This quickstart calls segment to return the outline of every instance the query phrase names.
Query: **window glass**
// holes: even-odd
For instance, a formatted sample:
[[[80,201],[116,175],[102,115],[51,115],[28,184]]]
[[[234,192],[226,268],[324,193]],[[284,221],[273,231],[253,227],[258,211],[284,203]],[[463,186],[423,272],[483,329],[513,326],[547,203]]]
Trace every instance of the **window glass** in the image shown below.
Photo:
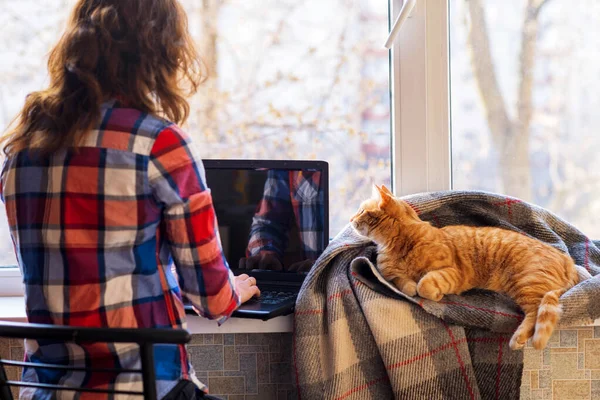
[[[592,236],[600,236],[600,159],[599,155],[600,136],[597,132],[600,125],[600,67],[597,61],[600,44],[600,3],[593,0],[580,0],[574,8],[572,2],[561,0],[452,0],[450,6],[452,136],[453,189],[479,189],[508,194],[550,209]]]
[[[388,53],[382,46],[388,27],[388,0],[256,0],[180,0],[188,12],[190,28],[211,73],[199,93],[191,99],[192,115],[184,128],[193,136],[203,158],[321,159],[330,163],[330,231],[332,236],[343,227],[360,202],[369,195],[372,182],[389,184],[391,175],[390,154],[390,133],[389,62]],[[48,81],[45,65],[47,52],[57,40],[74,0],[0,0],[0,37],[3,61],[0,65],[0,127],[5,128],[19,110],[27,93],[44,87]],[[0,265],[15,264],[3,211],[0,232]]]

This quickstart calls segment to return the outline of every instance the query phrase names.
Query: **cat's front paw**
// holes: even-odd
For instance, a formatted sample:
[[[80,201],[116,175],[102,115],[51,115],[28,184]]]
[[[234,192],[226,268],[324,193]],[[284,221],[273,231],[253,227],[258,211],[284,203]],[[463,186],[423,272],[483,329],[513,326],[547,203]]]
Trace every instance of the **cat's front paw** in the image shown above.
[[[443,292],[433,280],[425,278],[420,280],[417,286],[417,292],[420,297],[434,301],[439,302],[443,297]]]
[[[405,283],[401,290],[403,293],[407,295],[412,297],[416,296],[417,292],[417,283],[413,281],[408,281],[410,282]]]
[[[395,279],[394,279],[393,283],[400,291],[408,296],[413,297],[417,294],[417,283],[411,280],[407,281],[399,278]]]

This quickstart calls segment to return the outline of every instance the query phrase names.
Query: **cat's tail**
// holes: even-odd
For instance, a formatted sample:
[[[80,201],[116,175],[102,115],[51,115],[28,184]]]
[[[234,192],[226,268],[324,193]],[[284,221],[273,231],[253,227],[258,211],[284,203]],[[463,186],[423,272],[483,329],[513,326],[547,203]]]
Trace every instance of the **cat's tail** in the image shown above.
[[[559,300],[560,296],[565,293],[568,289],[557,289],[547,292],[543,297],[539,306],[536,319],[535,330],[533,338],[533,344],[534,348],[540,350],[544,348],[549,340],[560,317],[562,310]]]

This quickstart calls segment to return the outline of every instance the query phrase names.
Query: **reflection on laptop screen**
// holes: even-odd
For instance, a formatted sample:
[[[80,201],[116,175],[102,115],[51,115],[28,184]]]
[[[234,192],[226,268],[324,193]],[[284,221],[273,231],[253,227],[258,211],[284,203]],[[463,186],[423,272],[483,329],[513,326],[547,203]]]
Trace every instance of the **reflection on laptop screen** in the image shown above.
[[[307,271],[326,247],[328,234],[328,184],[327,164],[323,162],[291,162],[220,160],[204,160],[207,184],[211,190],[218,221],[220,234],[225,255],[232,269],[263,269],[281,271]]]

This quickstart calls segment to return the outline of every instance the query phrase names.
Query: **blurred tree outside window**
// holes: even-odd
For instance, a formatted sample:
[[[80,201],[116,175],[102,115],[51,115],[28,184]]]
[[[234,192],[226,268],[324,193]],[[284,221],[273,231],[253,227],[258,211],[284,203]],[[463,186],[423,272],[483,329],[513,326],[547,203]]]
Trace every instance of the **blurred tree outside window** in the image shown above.
[[[203,158],[321,159],[330,163],[330,232],[333,236],[344,226],[361,201],[369,196],[372,182],[389,184],[391,179],[390,142],[389,56],[382,44],[388,30],[388,0],[180,0],[188,12],[190,28],[209,71],[208,79],[191,101],[192,114],[184,128],[194,139]],[[4,129],[18,112],[27,94],[45,87],[48,82],[46,70],[47,53],[57,40],[74,0],[0,0],[0,36],[3,60],[0,64],[0,126]],[[0,223],[0,265],[16,265],[5,216],[2,211]]]
[[[595,0],[579,0],[575,3],[563,0],[450,0],[450,44],[453,188],[483,190],[507,194],[546,207],[593,237],[600,238],[600,115],[597,111],[600,107],[600,3]]]

